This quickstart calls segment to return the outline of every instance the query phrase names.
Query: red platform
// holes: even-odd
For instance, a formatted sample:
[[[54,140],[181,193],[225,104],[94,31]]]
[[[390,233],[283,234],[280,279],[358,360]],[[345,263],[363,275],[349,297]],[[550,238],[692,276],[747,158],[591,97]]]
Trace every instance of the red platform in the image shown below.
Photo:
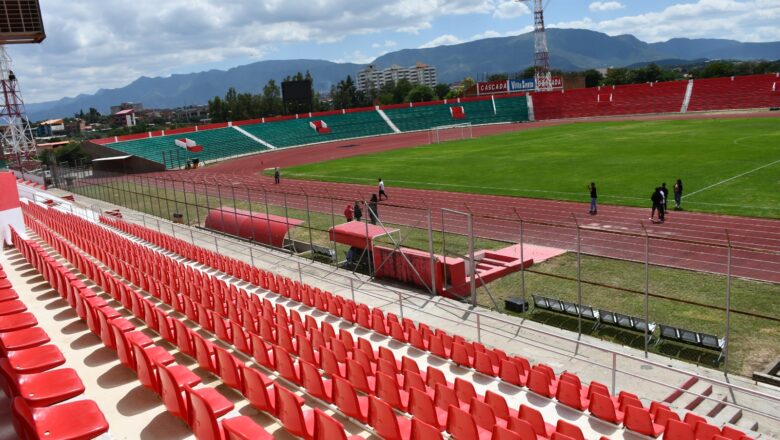
[[[364,222],[354,221],[338,225],[329,229],[329,236],[332,241],[349,246],[361,249],[365,249],[370,248],[375,238],[398,232],[398,229],[390,229]]]

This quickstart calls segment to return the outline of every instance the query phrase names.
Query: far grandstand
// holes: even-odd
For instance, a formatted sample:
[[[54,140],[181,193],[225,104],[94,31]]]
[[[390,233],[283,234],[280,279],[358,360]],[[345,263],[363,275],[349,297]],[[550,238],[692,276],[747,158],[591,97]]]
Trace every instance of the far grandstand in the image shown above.
[[[601,87],[545,92],[493,95],[416,103],[410,103],[264,118],[152,132],[94,140],[89,143],[103,149],[102,157],[118,154],[134,155],[162,165],[167,169],[185,168],[187,160],[198,159],[206,163],[268,150],[357,138],[427,130],[437,127],[461,123],[479,125],[614,116],[681,113],[743,109],[770,109],[780,107],[780,74],[772,74]],[[176,147],[175,141],[182,138],[191,139],[204,148],[197,153]],[[324,125],[328,130],[319,130]]]

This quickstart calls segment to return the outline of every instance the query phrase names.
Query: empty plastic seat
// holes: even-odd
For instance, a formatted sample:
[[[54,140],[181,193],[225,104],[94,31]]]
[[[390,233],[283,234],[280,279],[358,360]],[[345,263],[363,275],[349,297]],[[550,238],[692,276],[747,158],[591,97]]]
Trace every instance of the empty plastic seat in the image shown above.
[[[592,415],[610,423],[621,424],[624,418],[624,413],[617,409],[613,400],[608,396],[598,393],[592,393],[588,409]]]
[[[304,361],[300,362],[302,384],[308,394],[315,398],[323,400],[327,402],[332,402],[333,398],[333,385],[332,380],[323,380],[321,373],[317,369],[314,365]]]
[[[252,368],[246,366],[242,366],[242,376],[244,380],[244,386],[242,393],[249,401],[252,406],[261,411],[267,412],[270,414],[276,414],[275,392],[269,392],[268,388],[274,382],[260,372]]]
[[[447,430],[455,440],[489,440],[492,436],[491,432],[478,428],[473,418],[469,413],[451,405],[448,410],[447,425]]]
[[[556,395],[556,399],[561,403],[575,409],[582,411],[586,410],[589,404],[589,400],[582,396],[582,391],[580,387],[571,381],[565,380],[560,380],[558,384]]]
[[[241,416],[223,420],[222,419],[221,425],[224,430],[224,440],[270,440],[274,439],[274,435],[270,434],[261,426],[256,423],[248,416]]]
[[[30,327],[20,330],[16,330],[3,333],[0,333],[0,355],[4,355],[9,352],[39,346],[51,342],[48,335],[41,327]]]
[[[378,372],[376,376],[376,396],[389,404],[396,409],[406,412],[409,404],[409,396],[407,392],[399,389],[395,379],[384,373]]]
[[[368,418],[368,398],[364,396],[358,397],[354,387],[346,380],[337,376],[333,378],[334,387],[333,394],[333,402],[344,414],[366,424]]]
[[[0,321],[0,333],[5,333],[33,327],[37,325],[38,321],[32,313],[27,312],[3,317]]]
[[[555,430],[553,426],[545,422],[541,413],[537,410],[521,403],[518,413],[518,418],[529,422],[538,436],[549,438]]]
[[[10,398],[17,397],[23,398],[29,406],[34,407],[50,406],[84,393],[84,386],[75,370],[69,368],[30,374],[18,374],[13,371],[6,359],[0,359],[0,373],[3,377],[3,382],[6,393]]]
[[[16,398],[13,402],[14,428],[21,439],[45,439],[50,440],[91,439],[107,432],[109,428],[107,421],[95,402],[90,400],[80,400],[42,408],[32,408],[25,403],[24,399]]]
[[[436,406],[431,396],[425,392],[416,388],[412,388],[409,392],[409,407],[408,411],[414,418],[434,427],[440,431],[444,430],[446,426],[447,411]]]
[[[510,417],[510,418],[506,425],[508,429],[517,434],[523,440],[535,440],[538,438],[547,438],[543,435],[537,436],[537,432],[535,430],[533,426],[529,421],[521,419],[517,417]]]
[[[664,430],[664,426],[653,423],[649,410],[630,405],[626,407],[624,422],[626,428],[644,435],[655,437],[659,436]]]
[[[217,420],[218,417],[225,414],[233,408],[233,404],[227,401],[228,405],[214,398],[215,394],[209,391],[214,388],[205,388],[197,390],[193,389],[189,385],[185,385],[184,390],[186,398],[186,406],[188,411],[187,420],[196,438],[200,440],[222,440],[224,436],[223,430],[221,425]],[[215,410],[215,403],[219,408]],[[223,412],[219,415],[217,411]]]
[[[224,349],[215,346],[214,348],[216,356],[216,364],[217,374],[226,386],[241,390],[243,382],[236,358]]]
[[[310,410],[304,412],[301,408],[303,403],[302,399],[290,391],[276,384],[274,388],[276,397],[277,411],[278,418],[286,430],[292,434],[303,438],[309,440],[314,438],[314,411]]]
[[[382,438],[388,440],[405,440],[410,438],[411,432],[411,420],[401,416],[397,416],[389,404],[372,395],[369,399],[369,413],[368,424],[373,427]]]
[[[37,373],[55,368],[65,363],[65,359],[61,351],[54,345],[49,344],[16,351],[8,352],[6,358],[12,371],[18,374],[24,374]]]
[[[695,440],[694,430],[691,426],[683,422],[674,420],[669,420],[664,431],[663,440]]]
[[[554,432],[560,433],[569,437],[575,440],[585,440],[584,436],[581,429],[577,426],[562,419],[558,421]]]
[[[8,300],[0,302],[0,317],[21,313],[27,311],[27,307],[22,301],[16,300]]]

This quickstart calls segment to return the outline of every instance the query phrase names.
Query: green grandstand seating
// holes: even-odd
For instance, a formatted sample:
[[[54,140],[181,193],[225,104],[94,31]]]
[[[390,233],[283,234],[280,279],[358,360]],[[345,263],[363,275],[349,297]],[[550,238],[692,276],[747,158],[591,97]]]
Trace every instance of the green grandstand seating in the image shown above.
[[[179,151],[177,157],[181,158],[181,162],[194,158],[198,158],[202,161],[208,161],[238,155],[263,151],[268,148],[233,128],[223,128],[196,132],[135,140],[108,144],[107,147],[154,161],[159,163],[163,163],[163,153]],[[191,139],[203,146],[203,151],[196,153],[192,153],[178,147],[174,143],[175,139],[186,138]],[[179,164],[171,164],[168,158],[166,165],[170,167],[175,167]]]
[[[401,131],[409,131],[424,130],[436,127],[457,124],[469,123],[477,125],[494,123],[528,121],[528,110],[525,96],[515,97],[495,98],[495,110],[492,99],[472,101],[406,108],[397,108],[384,110],[387,115]],[[462,119],[453,119],[449,109],[454,106],[462,106],[466,117]]]
[[[278,148],[344,139],[379,135],[392,133],[392,130],[376,110],[361,112],[304,118],[240,126],[245,130],[255,136],[268,142]],[[325,134],[316,133],[309,125],[309,121],[323,120],[333,132]]]

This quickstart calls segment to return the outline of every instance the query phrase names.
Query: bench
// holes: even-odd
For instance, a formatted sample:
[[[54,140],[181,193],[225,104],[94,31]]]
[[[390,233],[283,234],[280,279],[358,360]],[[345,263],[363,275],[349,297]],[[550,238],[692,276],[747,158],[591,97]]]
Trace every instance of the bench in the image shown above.
[[[599,323],[616,326],[625,329],[644,333],[646,328],[647,330],[649,340],[652,340],[652,336],[655,331],[657,324],[653,322],[648,323],[643,319],[627,315],[601,309],[599,309]]]
[[[659,343],[663,339],[685,344],[691,345],[719,352],[719,356],[717,360],[719,362],[723,355],[723,351],[726,342],[725,338],[719,338],[713,335],[665,325],[660,325],[661,332],[660,333]]]
[[[563,313],[575,317],[579,316],[585,319],[595,321],[599,321],[599,311],[587,305],[581,305],[539,295],[533,294],[532,295],[535,307],[541,309],[559,313]]]

